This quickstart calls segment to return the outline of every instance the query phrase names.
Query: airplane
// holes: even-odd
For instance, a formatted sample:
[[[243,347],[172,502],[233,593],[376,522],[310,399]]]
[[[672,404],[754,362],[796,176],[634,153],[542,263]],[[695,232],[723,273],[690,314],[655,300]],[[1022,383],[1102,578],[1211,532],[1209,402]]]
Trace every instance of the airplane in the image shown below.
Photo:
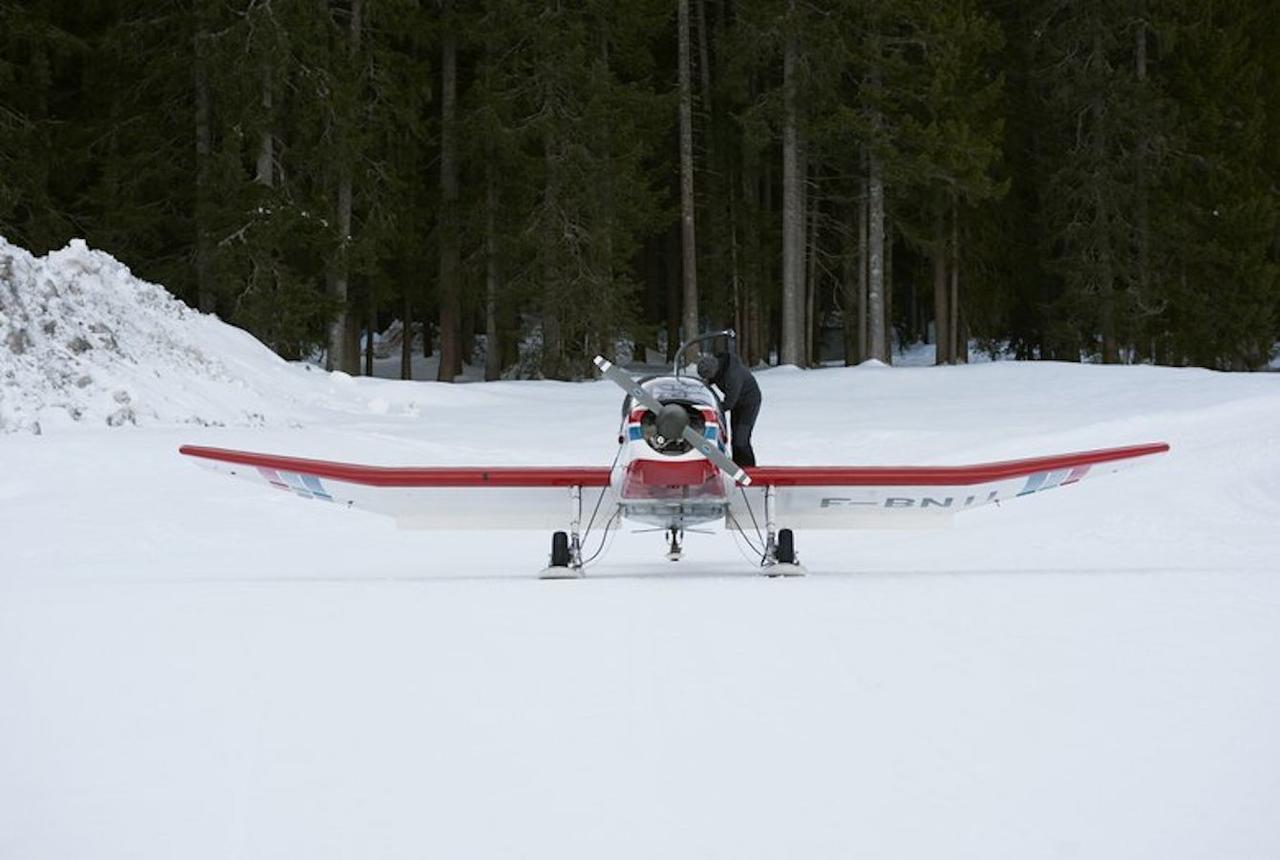
[[[759,557],[759,571],[768,576],[804,576],[795,545],[795,528],[827,529],[937,525],[962,511],[1063,486],[1170,449],[1160,442],[966,466],[739,466],[730,458],[729,426],[717,392],[697,376],[682,372],[683,358],[694,345],[725,336],[733,349],[732,329],[706,334],[680,345],[670,373],[637,379],[601,355],[593,360],[602,375],[624,389],[617,455],[612,466],[453,466],[393,467],[362,465],[191,445],[178,449],[208,468],[265,483],[301,497],[393,516],[400,528],[450,529],[553,528],[549,562],[539,575],[545,579],[578,579],[604,547],[606,537],[626,519],[665,533],[669,560],[682,558],[684,533],[715,522],[740,535]],[[604,535],[594,555],[586,556],[586,540],[602,515]],[[583,528],[584,494],[596,494],[592,514]]]

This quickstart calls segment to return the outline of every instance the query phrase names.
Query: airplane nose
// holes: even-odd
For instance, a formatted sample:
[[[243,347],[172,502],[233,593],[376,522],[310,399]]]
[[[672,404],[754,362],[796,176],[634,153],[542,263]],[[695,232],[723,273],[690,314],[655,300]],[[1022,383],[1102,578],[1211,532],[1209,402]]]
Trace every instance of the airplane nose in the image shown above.
[[[665,404],[655,417],[656,432],[655,441],[659,446],[664,445],[670,440],[678,439],[689,424],[689,416],[684,407],[678,404]]]

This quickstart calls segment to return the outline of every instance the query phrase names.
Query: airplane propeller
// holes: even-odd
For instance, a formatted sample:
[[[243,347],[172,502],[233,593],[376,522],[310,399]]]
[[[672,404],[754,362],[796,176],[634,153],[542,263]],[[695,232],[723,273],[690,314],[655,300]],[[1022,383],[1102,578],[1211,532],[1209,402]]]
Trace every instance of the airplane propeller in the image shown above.
[[[689,414],[680,404],[665,404],[655,418],[656,432],[655,440],[659,446],[665,445],[667,442],[681,437],[685,428],[689,425]]]
[[[634,399],[655,414],[659,445],[666,439],[682,438],[737,483],[747,486],[752,482],[750,476],[730,458],[723,453],[714,442],[690,427],[687,412],[677,404],[662,404],[623,369],[601,356],[595,356],[594,363],[603,375],[618,385]]]

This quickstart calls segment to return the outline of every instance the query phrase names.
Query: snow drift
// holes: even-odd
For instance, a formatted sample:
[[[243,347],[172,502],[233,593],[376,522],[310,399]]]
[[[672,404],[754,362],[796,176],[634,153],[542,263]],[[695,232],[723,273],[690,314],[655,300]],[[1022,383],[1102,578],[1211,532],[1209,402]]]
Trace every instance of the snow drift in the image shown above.
[[[81,239],[74,240],[65,248],[40,258],[0,238],[0,432],[30,431],[38,434],[54,426],[111,426],[155,423],[253,426],[284,422],[292,395],[272,382],[308,371],[290,365],[246,333],[188,307],[160,286],[135,278],[127,267],[106,253],[89,249]]]

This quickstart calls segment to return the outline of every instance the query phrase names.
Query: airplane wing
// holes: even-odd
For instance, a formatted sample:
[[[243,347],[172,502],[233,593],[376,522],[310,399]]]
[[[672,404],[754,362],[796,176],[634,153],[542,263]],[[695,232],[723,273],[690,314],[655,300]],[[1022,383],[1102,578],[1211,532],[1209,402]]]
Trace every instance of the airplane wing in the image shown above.
[[[608,514],[615,500],[609,486],[609,467],[384,467],[290,457],[225,449],[186,445],[179,448],[180,453],[195,458],[202,465],[223,473],[252,480],[306,498],[392,516],[401,528],[434,529],[563,529],[570,519],[570,486],[582,487],[582,507],[589,512],[595,505],[599,492],[606,493],[600,509]]]
[[[866,467],[797,466],[751,468],[752,485],[734,494],[730,513],[744,524],[753,517],[763,525],[764,495],[768,490],[774,493],[776,522],[780,527],[809,528],[925,527],[946,524],[950,514],[1079,482],[1087,476],[1116,471],[1138,459],[1170,450],[1164,442],[1043,457],[961,466],[902,467],[890,466]]]

